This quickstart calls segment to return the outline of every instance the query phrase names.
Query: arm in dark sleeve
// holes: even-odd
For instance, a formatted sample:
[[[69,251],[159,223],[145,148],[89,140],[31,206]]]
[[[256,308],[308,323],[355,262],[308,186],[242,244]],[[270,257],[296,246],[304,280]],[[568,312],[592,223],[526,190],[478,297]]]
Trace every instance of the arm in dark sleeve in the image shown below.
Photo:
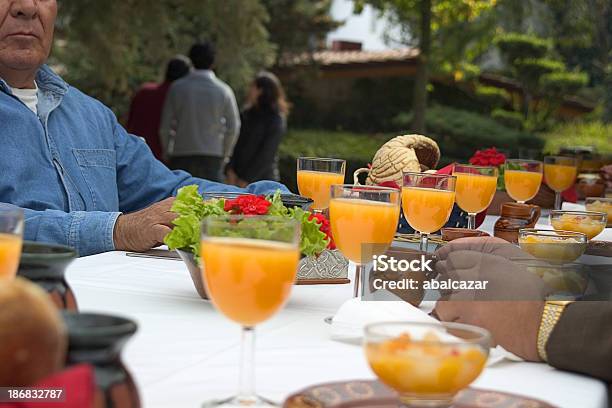
[[[275,159],[282,137],[285,131],[285,121],[281,116],[277,115],[266,123],[263,131],[256,139],[259,143],[251,151],[251,156],[246,163],[252,163],[250,167],[251,171],[247,174],[242,175],[238,173],[239,177],[248,182],[255,180],[259,180],[264,178],[267,170],[267,167],[260,164],[272,163]]]
[[[567,306],[549,337],[546,347],[549,365],[563,370],[579,372],[612,383],[612,302],[597,301],[578,301]]]

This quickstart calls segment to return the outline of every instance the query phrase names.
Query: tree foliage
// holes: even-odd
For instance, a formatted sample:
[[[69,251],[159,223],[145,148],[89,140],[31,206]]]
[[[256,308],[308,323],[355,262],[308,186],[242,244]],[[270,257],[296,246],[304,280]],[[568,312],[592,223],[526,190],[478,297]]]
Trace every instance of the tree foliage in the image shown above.
[[[412,127],[414,131],[421,132],[425,130],[427,95],[426,89],[429,82],[429,71],[448,73],[455,73],[455,78],[461,78],[463,71],[470,72],[469,62],[486,48],[485,33],[493,29],[487,12],[494,7],[497,0],[354,0],[355,12],[361,12],[366,5],[370,5],[388,18],[401,31],[399,42],[420,48],[419,64],[415,78],[414,99],[413,97],[414,121]]]
[[[191,44],[197,40],[211,40],[215,42],[218,50],[216,68],[219,75],[234,87],[239,89],[245,85],[256,71],[272,63],[275,49],[269,38],[265,25],[268,20],[267,9],[257,0],[104,0],[63,0],[60,5],[55,48],[52,62],[62,67],[64,75],[68,81],[113,107],[119,113],[124,113],[132,90],[145,80],[158,80],[167,60],[174,54],[187,52]]]
[[[271,41],[277,46],[277,55],[281,57],[287,53],[297,53],[311,51],[321,48],[324,44],[328,33],[338,27],[341,23],[332,19],[331,12],[332,0],[262,0],[270,16],[267,26]]]

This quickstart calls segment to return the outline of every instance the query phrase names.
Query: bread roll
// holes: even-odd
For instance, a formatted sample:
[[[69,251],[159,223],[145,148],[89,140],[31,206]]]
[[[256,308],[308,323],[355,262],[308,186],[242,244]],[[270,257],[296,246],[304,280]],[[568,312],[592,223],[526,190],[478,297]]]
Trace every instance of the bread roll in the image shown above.
[[[13,282],[0,284],[0,386],[29,386],[62,369],[64,365],[67,346],[67,334],[65,325],[57,309],[51,301],[47,293],[34,284],[24,279],[18,277]]]

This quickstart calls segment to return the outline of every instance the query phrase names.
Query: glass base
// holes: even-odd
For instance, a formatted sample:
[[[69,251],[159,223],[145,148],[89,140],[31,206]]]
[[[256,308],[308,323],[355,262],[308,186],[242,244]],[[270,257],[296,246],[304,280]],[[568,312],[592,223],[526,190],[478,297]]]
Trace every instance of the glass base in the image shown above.
[[[203,408],[224,407],[230,408],[237,407],[280,407],[280,405],[274,402],[260,396],[246,397],[236,396],[220,400],[212,400],[204,402],[201,407]]]
[[[400,395],[400,400],[405,407],[414,408],[445,408],[452,407],[453,403],[453,395],[442,394],[434,395],[401,394]]]

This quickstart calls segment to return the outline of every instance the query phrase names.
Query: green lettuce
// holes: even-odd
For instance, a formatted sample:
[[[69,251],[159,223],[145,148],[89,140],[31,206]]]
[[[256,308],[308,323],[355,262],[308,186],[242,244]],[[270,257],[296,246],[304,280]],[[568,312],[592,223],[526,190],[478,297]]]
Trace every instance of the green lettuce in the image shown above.
[[[199,246],[202,220],[209,216],[217,216],[228,215],[224,209],[225,199],[204,200],[196,185],[180,188],[171,210],[179,216],[173,221],[174,229],[165,237],[164,242],[171,250],[179,249],[192,252],[197,262],[199,262]],[[283,205],[280,190],[273,195],[266,198],[271,204],[268,211],[268,215],[295,219],[301,226],[300,252],[306,256],[317,255],[327,247],[328,243],[326,234],[320,231],[320,226],[315,219],[309,220],[311,213],[296,207],[289,209]],[[288,232],[281,223],[275,226],[275,222],[252,219],[245,223],[245,230],[231,228],[214,232],[224,236],[233,236],[247,238],[268,239],[285,241]],[[255,223],[261,223],[257,227]]]

